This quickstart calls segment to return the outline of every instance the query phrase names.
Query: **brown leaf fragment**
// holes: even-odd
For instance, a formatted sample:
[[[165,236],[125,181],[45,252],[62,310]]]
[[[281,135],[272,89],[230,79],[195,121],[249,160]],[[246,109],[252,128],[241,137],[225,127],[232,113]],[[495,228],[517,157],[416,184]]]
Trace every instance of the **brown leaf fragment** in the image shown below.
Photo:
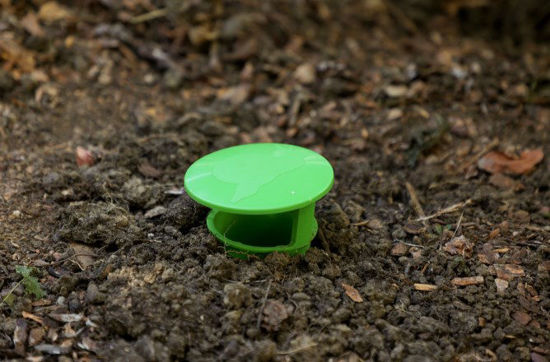
[[[490,240],[495,238],[499,236],[500,234],[500,228],[496,228],[494,229],[489,233],[488,238]]]
[[[482,276],[475,276],[473,277],[458,277],[451,280],[451,283],[456,286],[468,286],[473,285],[480,284],[484,282],[484,277]]]
[[[499,257],[498,253],[496,253],[493,249],[492,245],[490,243],[486,243],[482,246],[482,250],[478,253],[478,259],[483,263],[489,265],[494,263]]]
[[[157,178],[161,176],[163,172],[157,169],[147,161],[143,161],[138,167],[138,171],[144,176],[153,178]]]
[[[421,291],[434,291],[438,289],[437,285],[429,284],[415,283],[414,286],[415,289]]]
[[[54,1],[50,1],[45,3],[41,6],[37,16],[44,22],[47,23],[52,23],[63,20],[67,20],[73,16],[70,11],[65,7]]]
[[[363,299],[357,290],[357,289],[350,285],[345,283],[343,283],[341,284],[344,289],[346,294],[349,298],[355,302],[360,303],[364,302],[363,301]]]
[[[455,237],[444,245],[443,249],[447,252],[452,255],[461,255],[464,257],[468,258],[472,256],[473,248],[473,244],[466,239],[464,235],[460,235],[462,236]]]
[[[39,37],[41,37],[45,36],[45,33],[43,29],[40,24],[39,24],[37,15],[32,11],[30,11],[21,19],[20,23],[26,31],[27,31],[32,35]]]
[[[530,315],[522,311],[515,311],[512,316],[514,319],[514,320],[523,325],[527,325],[531,320],[532,319]]]
[[[31,313],[24,311],[22,311],[22,314],[23,318],[32,320],[42,325],[44,325],[44,319]]]
[[[12,39],[11,38],[0,33],[0,59],[4,60],[4,69],[9,69],[15,66],[21,70],[22,72],[29,73],[33,71],[36,65],[35,58],[35,53],[28,50]]]
[[[525,273],[522,267],[514,264],[495,264],[495,268],[496,272],[498,278],[510,281],[511,280],[517,277],[520,277],[525,275]]]
[[[493,174],[499,173],[516,174],[525,174],[531,171],[544,157],[543,151],[540,149],[527,150],[523,151],[517,159],[512,158],[502,152],[494,151],[488,153],[478,160],[478,167],[483,170]]]

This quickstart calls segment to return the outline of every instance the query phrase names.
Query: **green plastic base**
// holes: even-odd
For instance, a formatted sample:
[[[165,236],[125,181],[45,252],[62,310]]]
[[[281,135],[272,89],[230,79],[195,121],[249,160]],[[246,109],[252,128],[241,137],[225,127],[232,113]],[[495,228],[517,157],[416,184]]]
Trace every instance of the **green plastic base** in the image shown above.
[[[282,213],[261,215],[246,215],[229,213],[212,209],[207,218],[207,226],[217,239],[224,243],[227,248],[228,254],[234,257],[246,259],[250,254],[263,257],[272,252],[282,252],[290,254],[304,254],[309,248],[311,243],[317,232],[318,226],[314,216],[315,203],[300,209]]]

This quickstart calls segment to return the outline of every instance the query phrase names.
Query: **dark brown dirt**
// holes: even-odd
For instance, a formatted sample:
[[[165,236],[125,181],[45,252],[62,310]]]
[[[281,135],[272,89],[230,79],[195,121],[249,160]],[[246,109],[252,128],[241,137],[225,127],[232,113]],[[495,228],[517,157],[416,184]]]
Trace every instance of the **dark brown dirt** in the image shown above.
[[[7,300],[0,307],[0,358],[41,356],[45,358],[164,361],[169,360],[318,361],[546,360],[550,359],[550,53],[548,46],[527,43],[504,51],[500,44],[460,35],[452,19],[442,14],[424,29],[407,18],[407,13],[383,2],[350,2],[348,7],[328,2],[234,2],[190,2],[186,9],[172,2],[104,0],[56,10],[54,20],[42,1],[5,3],[0,21],[1,68],[0,82],[0,297]],[[286,142],[314,149],[327,157],[335,168],[336,186],[318,205],[319,233],[305,256],[269,255],[264,259],[234,260],[205,228],[206,211],[182,192],[183,176],[190,163],[216,149],[249,142]],[[541,147],[546,156],[529,174],[495,178],[476,167],[477,160],[493,148],[511,155]],[[14,267],[20,265],[32,267],[47,296],[36,301],[26,292]],[[74,150],[80,146],[92,153],[93,165],[78,167]],[[342,282],[355,288],[364,301],[356,303],[345,293]],[[43,34],[21,19],[35,16]],[[135,18],[165,8],[158,19]],[[478,277],[476,284],[461,286],[464,277]],[[419,221],[422,212],[431,218]]]

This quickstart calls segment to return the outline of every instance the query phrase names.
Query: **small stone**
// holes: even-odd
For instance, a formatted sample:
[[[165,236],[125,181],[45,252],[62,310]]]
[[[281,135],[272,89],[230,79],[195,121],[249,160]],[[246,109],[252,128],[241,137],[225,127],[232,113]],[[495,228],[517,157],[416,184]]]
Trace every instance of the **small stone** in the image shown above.
[[[315,69],[314,65],[307,63],[305,63],[297,67],[294,73],[294,78],[298,81],[303,84],[310,84],[314,82],[316,78]]]
[[[524,312],[520,311],[515,311],[512,316],[514,319],[516,321],[522,325],[527,325],[531,320],[532,319],[530,315]]]
[[[152,209],[148,210],[144,215],[144,217],[148,219],[157,217],[163,215],[167,212],[167,209],[165,207],[161,206],[157,206]]]
[[[89,283],[86,293],[86,298],[89,303],[93,304],[97,304],[101,303],[105,301],[105,295],[99,291],[97,285],[93,283]]]
[[[184,79],[184,74],[179,68],[173,67],[166,71],[163,77],[163,83],[166,87],[167,88],[171,90],[175,90],[181,87],[182,84]]]
[[[509,284],[509,282],[503,279],[497,278],[496,277],[495,282],[497,290],[497,293],[501,295],[504,294],[505,290],[508,288]]]
[[[389,85],[384,88],[384,90],[385,94],[390,97],[392,98],[396,98],[403,97],[408,93],[408,89],[406,86],[402,85]]]

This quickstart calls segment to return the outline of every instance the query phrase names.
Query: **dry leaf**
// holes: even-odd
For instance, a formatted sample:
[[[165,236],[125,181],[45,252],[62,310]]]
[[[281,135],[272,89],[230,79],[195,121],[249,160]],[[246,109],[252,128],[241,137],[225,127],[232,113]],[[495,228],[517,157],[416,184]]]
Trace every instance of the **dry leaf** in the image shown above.
[[[473,244],[466,239],[464,235],[454,238],[445,244],[443,248],[445,251],[452,255],[461,255],[464,257],[471,257],[473,250]]]
[[[514,159],[501,152],[495,151],[489,152],[478,161],[478,167],[490,173],[525,174],[532,170],[536,164],[538,164],[545,157],[541,148],[537,149],[523,151],[518,159]]]
[[[345,283],[343,283],[341,284],[344,289],[347,296],[355,302],[360,303],[364,302],[358,291],[352,286]]]
[[[86,245],[81,244],[77,243],[71,243],[70,245],[74,252],[76,260],[78,261],[78,264],[82,267],[83,271],[93,264],[95,260],[93,256],[94,254],[94,249]]]
[[[43,4],[40,8],[38,15],[39,19],[47,23],[53,23],[61,20],[65,20],[69,19],[72,15],[70,11],[65,7],[54,1],[50,1]]]
[[[45,33],[38,21],[38,18],[34,12],[30,11],[22,18],[20,22],[23,27],[27,31],[31,34],[38,37],[42,37],[46,34]]]
[[[508,280],[508,281],[513,279],[517,277],[520,277],[525,275],[525,273],[522,267],[514,264],[496,264],[495,266],[497,277],[501,279]]]
[[[6,35],[0,35],[0,59],[5,59],[4,69],[10,69],[14,65],[18,68],[23,72],[30,72],[34,70],[35,66],[35,58],[34,53],[26,49],[20,45],[8,36]]]
[[[85,166],[83,165],[89,166],[93,165],[95,160],[94,159],[92,152],[82,147],[78,146],[76,149],[76,161],[78,166]]]

